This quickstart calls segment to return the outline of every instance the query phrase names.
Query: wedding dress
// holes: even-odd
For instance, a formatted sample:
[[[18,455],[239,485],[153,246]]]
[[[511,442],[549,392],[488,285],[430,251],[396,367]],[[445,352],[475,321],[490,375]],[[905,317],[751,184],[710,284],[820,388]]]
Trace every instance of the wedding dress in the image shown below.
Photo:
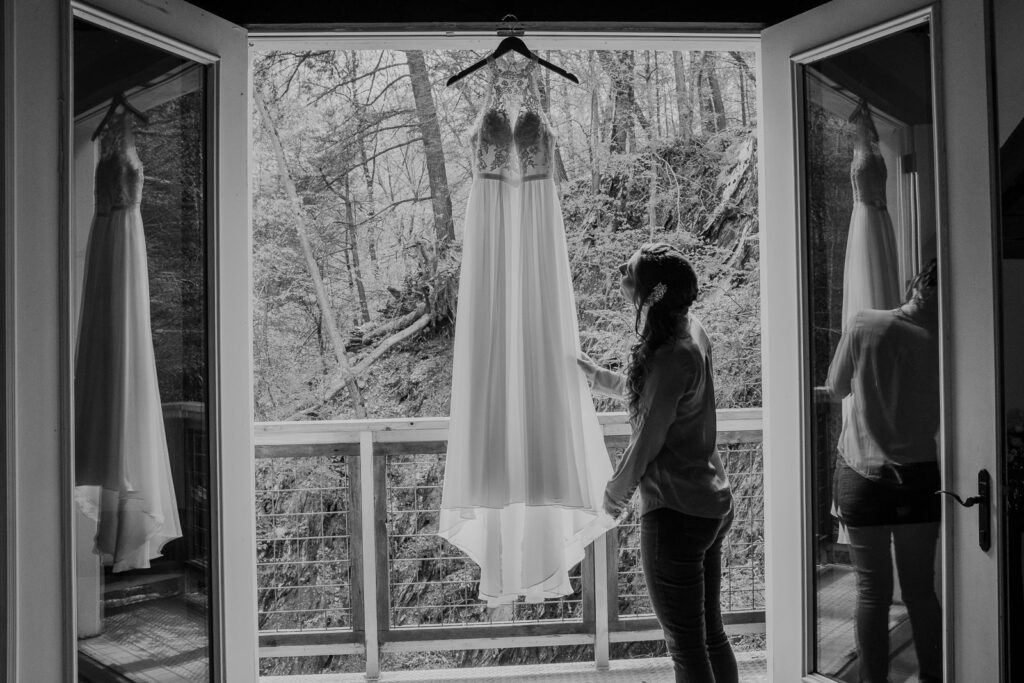
[[[531,60],[523,66],[506,66],[490,60],[490,91],[471,139],[475,172],[467,207],[455,337],[448,449],[438,532],[481,566],[480,595],[491,606],[524,596],[529,603],[573,593],[567,572],[584,557],[584,547],[616,523],[602,511],[603,492],[612,470],[588,386],[576,363],[580,345],[564,227],[553,172],[554,137],[541,106]],[[521,104],[513,126],[511,115],[517,102]]]
[[[887,168],[878,146],[878,136],[866,105],[861,105],[852,118],[857,130],[851,167],[851,179],[854,200],[846,248],[844,273],[842,323],[844,329],[857,313],[866,309],[892,309],[901,304],[898,269],[898,259],[894,231],[886,203]]]
[[[95,171],[95,212],[88,241],[74,381],[75,409],[76,500],[83,513],[96,522],[95,553],[112,557],[114,572],[148,567],[166,542],[182,536],[171,474],[150,322],[150,297],[146,247],[140,207],[144,174],[127,117],[113,118],[100,140],[100,158]]]

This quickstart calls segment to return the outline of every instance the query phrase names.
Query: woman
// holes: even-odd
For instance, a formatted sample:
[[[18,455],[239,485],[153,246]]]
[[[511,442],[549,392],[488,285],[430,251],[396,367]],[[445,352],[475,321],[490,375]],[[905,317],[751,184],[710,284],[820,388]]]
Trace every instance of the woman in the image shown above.
[[[584,355],[578,362],[595,392],[628,399],[632,438],[607,485],[603,509],[615,518],[622,514],[636,488],[640,486],[641,550],[643,571],[654,610],[663,630],[678,682],[705,683],[735,683],[738,679],[736,661],[723,627],[719,602],[721,575],[721,546],[733,519],[731,490],[716,445],[717,430],[710,341],[702,325],[688,312],[698,293],[696,273],[680,251],[664,243],[643,245],[620,269],[622,295],[635,306],[638,341],[634,344],[626,376],[599,367]]]
[[[857,577],[856,632],[861,680],[867,683],[884,683],[889,680],[890,647],[888,622],[894,587],[893,562],[909,617],[921,683],[942,681],[942,611],[935,589],[934,565],[942,508],[936,492],[940,487],[937,438],[941,415],[940,405],[937,264],[932,259],[911,282],[906,303],[892,310],[863,310],[856,314],[844,331],[831,364],[826,385],[833,399],[848,401],[851,407],[838,442],[839,459],[834,478],[834,496],[849,533],[851,557]]]

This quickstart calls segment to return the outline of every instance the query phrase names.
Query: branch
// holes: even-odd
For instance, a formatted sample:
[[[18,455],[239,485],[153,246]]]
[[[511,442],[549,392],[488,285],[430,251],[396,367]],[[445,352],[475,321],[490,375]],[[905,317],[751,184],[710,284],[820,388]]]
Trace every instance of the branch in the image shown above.
[[[412,336],[423,329],[429,324],[431,317],[429,314],[422,314],[413,324],[389,337],[384,340],[363,360],[352,371],[358,376],[366,372],[373,363],[392,347],[402,341]],[[343,388],[343,384],[338,389]]]
[[[426,327],[430,321],[429,313],[423,315],[408,327],[382,341],[368,356],[351,370],[351,377],[353,381],[367,371],[373,363],[388,351],[391,347],[412,336]],[[299,420],[312,410],[326,403],[331,400],[347,387],[347,381],[343,380],[332,385],[322,400],[318,403],[308,404],[292,413],[286,420]]]
[[[428,311],[425,303],[419,303],[415,309],[407,314],[369,330],[364,331],[360,340],[362,345],[368,345],[374,339],[385,335],[395,330],[401,329],[413,323],[421,316]],[[400,290],[397,294],[401,295]]]
[[[315,104],[325,97],[336,92],[343,87],[359,81],[364,78],[375,75],[378,72],[393,68],[404,66],[404,64],[395,63],[366,72],[353,78],[338,82],[331,87],[325,90],[319,95],[309,102],[310,105]]]
[[[749,65],[743,57],[741,52],[734,51],[730,51],[729,54],[735,62],[745,74],[748,79],[753,83],[756,83],[756,77]]]

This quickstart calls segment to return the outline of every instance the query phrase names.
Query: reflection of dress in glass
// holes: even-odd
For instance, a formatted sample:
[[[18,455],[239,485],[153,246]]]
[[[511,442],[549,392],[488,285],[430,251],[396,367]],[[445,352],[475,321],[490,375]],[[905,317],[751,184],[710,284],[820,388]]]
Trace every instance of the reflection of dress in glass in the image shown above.
[[[111,120],[100,142],[100,159],[95,170],[95,214],[88,241],[75,372],[76,497],[82,512],[98,523],[94,551],[113,557],[113,571],[150,567],[149,561],[159,556],[163,545],[181,534],[169,462],[150,323],[150,303],[146,246],[140,209],[143,173],[128,120],[122,117]]]
[[[569,263],[560,206],[552,175],[554,138],[540,106],[531,61],[521,68],[503,68],[491,61],[492,85],[473,139],[475,173],[467,209],[455,339],[449,438],[439,533],[481,566],[480,596],[493,605],[524,595],[529,602],[572,593],[567,571],[584,557],[584,547],[615,523],[602,510],[603,490],[612,470],[586,380],[575,365],[580,347]],[[513,127],[509,114],[510,105],[521,97],[523,102]]]
[[[850,118],[857,130],[851,172],[854,201],[847,242],[844,273],[842,323],[843,329],[859,311],[869,309],[892,309],[901,303],[898,281],[898,262],[894,231],[886,204],[886,189],[887,169],[878,144],[878,135],[866,105],[861,104]]]
[[[894,232],[886,201],[887,169],[879,148],[878,135],[866,103],[861,102],[849,119],[856,127],[853,158],[850,170],[854,201],[846,247],[843,288],[842,329],[846,329],[854,317],[861,311],[871,309],[893,309],[901,304],[898,282],[898,259]],[[842,403],[843,424],[840,445],[847,439],[859,439],[857,422],[853,417],[853,399],[847,396]],[[844,524],[840,523],[839,542],[848,542],[848,534]],[[838,518],[838,511],[833,501],[832,514]]]

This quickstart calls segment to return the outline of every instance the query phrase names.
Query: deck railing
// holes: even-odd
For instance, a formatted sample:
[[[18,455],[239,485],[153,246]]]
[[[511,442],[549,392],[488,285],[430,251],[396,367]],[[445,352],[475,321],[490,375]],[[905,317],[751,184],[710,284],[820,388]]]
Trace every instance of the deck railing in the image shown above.
[[[632,512],[617,529],[594,542],[571,578],[575,593],[537,605],[522,603],[489,611],[476,597],[479,568],[457,549],[436,535],[448,424],[447,418],[260,423],[255,426],[256,457],[260,473],[256,494],[258,555],[259,647],[260,657],[303,657],[347,654],[364,655],[367,678],[377,678],[380,653],[592,644],[597,668],[607,668],[611,643],[662,639],[662,634],[652,614],[640,568],[638,522]],[[722,601],[727,630],[755,634],[764,630],[761,409],[732,409],[718,411],[719,444],[734,490],[736,519],[724,550]],[[599,415],[609,449],[623,448],[631,430],[624,412]]]

